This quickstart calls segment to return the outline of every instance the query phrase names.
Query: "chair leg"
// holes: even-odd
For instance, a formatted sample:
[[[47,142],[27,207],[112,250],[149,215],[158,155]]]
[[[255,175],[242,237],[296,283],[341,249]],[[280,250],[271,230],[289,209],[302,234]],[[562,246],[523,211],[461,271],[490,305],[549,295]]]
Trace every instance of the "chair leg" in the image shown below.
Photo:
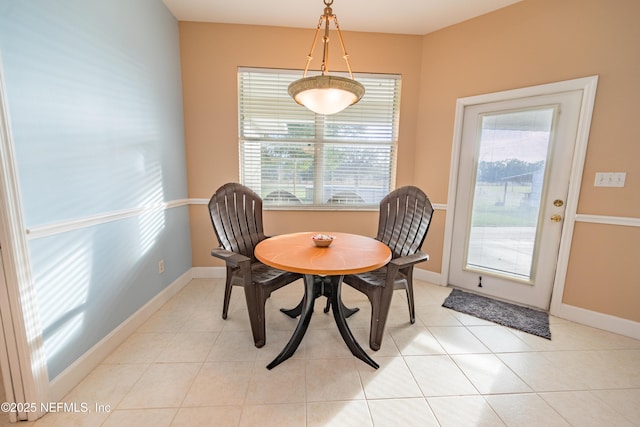
[[[259,348],[263,347],[266,342],[265,305],[266,297],[261,298],[260,291],[256,286],[252,285],[244,287],[246,302],[255,346]]]
[[[379,295],[370,295],[371,311],[370,333],[369,342],[369,346],[372,350],[376,351],[380,349],[381,343],[381,339],[378,335],[378,327],[379,317],[377,313],[379,310],[380,303],[379,300]]]
[[[227,319],[228,311],[230,300],[232,290],[232,286],[231,282],[232,272],[231,268],[227,267],[226,278],[224,298],[223,303],[223,307],[222,318],[226,320]]]
[[[375,351],[379,350],[382,342],[383,337],[391,301],[393,294],[393,288],[385,286],[376,291],[373,295],[370,296],[372,314],[370,336],[369,344],[371,349]]]
[[[412,283],[413,282],[409,281],[407,283],[406,289],[408,305],[410,321],[411,325],[415,323],[415,314],[414,295]]]
[[[413,267],[409,267],[406,271],[406,284],[405,286],[407,294],[408,306],[410,319],[410,323],[413,324],[415,323],[415,309],[413,285]]]

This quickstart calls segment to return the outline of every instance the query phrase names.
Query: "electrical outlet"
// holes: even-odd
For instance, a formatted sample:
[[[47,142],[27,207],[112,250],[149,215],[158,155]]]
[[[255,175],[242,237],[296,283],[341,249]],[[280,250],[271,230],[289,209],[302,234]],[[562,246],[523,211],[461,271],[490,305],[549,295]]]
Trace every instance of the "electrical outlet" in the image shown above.
[[[158,270],[159,274],[160,274],[164,273],[165,267],[164,260],[160,260],[158,264]]]
[[[626,172],[596,172],[594,186],[599,187],[624,187],[626,179]]]

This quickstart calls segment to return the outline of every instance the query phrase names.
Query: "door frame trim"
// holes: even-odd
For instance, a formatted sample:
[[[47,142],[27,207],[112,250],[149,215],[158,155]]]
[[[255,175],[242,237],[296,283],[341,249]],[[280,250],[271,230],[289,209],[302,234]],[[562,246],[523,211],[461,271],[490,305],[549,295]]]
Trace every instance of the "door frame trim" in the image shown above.
[[[11,379],[14,394],[6,396],[14,399],[16,403],[26,403],[36,405],[33,412],[18,411],[9,413],[10,420],[24,420],[33,421],[43,415],[40,403],[48,402],[49,382],[41,326],[38,313],[35,289],[32,274],[28,247],[25,231],[14,150],[14,144],[11,132],[2,63],[0,56],[0,223],[2,238],[2,257],[6,282],[6,286],[0,293],[0,304],[4,310],[2,324],[5,346],[0,350],[3,354],[5,368],[9,368]]]
[[[456,103],[448,193],[447,209],[445,224],[443,247],[441,284],[447,287],[449,279],[451,251],[452,247],[453,225],[458,178],[459,161],[462,139],[462,127],[465,108],[475,105],[570,91],[582,90],[583,94],[580,109],[579,120],[572,163],[569,189],[566,202],[565,217],[563,225],[556,273],[553,285],[550,309],[551,314],[558,312],[562,304],[562,298],[575,222],[590,128],[598,80],[598,75],[580,78],[474,96],[457,99]]]

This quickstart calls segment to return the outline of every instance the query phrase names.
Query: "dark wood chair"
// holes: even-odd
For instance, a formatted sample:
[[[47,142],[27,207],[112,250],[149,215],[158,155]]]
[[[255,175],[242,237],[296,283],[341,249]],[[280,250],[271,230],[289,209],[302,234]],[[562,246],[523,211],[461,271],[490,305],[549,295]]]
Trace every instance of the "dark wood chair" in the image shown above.
[[[415,186],[405,186],[395,190],[383,198],[380,204],[379,224],[376,239],[386,244],[392,250],[392,259],[387,265],[374,271],[344,276],[344,283],[358,290],[367,296],[371,304],[371,320],[369,346],[373,350],[379,350],[381,343],[394,289],[402,289],[406,291],[409,309],[410,323],[415,323],[415,311],[412,279],[414,264],[428,260],[429,256],[420,250],[427,234],[433,213],[432,204],[424,192]]]
[[[249,188],[237,183],[227,183],[218,189],[211,198],[208,205],[212,224],[219,243],[219,248],[213,249],[211,255],[226,262],[226,278],[222,317],[227,318],[229,303],[233,286],[243,286],[255,345],[260,348],[266,343],[265,302],[272,292],[302,277],[302,275],[272,268],[261,263],[254,257],[254,248],[261,241],[267,238],[263,232],[262,199]]]

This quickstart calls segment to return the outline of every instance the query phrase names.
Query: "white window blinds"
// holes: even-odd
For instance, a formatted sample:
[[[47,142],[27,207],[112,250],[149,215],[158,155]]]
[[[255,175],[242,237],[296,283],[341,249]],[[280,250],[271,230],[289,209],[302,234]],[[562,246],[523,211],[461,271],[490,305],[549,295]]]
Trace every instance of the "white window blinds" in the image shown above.
[[[239,138],[241,181],[262,196],[267,206],[332,207],[340,206],[352,208],[377,206],[382,197],[388,193],[394,184],[400,101],[400,77],[396,75],[357,75],[356,79],[365,86],[366,93],[360,102],[337,114],[328,116],[318,115],[295,103],[289,96],[287,90],[289,84],[300,77],[300,71],[252,69],[240,69],[238,73],[239,115]]]

